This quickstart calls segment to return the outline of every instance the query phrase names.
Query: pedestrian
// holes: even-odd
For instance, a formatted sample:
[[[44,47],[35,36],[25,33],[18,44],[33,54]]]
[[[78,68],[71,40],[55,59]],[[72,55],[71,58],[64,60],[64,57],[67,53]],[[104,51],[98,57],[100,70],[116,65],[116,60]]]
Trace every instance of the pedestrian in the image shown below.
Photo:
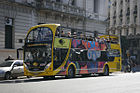
[[[4,60],[6,61],[10,60],[14,60],[14,58],[10,55]]]
[[[124,59],[123,61],[125,62],[123,62],[124,66],[124,72],[131,72],[131,67],[130,63],[128,59]]]
[[[131,70],[134,74],[135,71],[135,68],[136,64],[134,60],[130,57],[130,60]]]

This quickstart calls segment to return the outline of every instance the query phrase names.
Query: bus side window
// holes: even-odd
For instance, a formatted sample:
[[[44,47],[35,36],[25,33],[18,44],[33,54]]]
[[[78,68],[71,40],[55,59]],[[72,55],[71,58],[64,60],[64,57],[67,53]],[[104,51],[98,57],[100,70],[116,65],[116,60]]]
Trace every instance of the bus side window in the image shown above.
[[[87,51],[82,51],[81,53],[81,51],[77,49],[73,49],[71,50],[70,59],[72,61],[87,61],[88,60],[87,55]]]
[[[79,61],[78,56],[75,49],[73,49],[71,50],[70,59],[72,61],[78,61],[78,59]]]
[[[95,60],[99,61],[108,61],[107,52],[105,51],[101,51],[101,53],[100,57]]]
[[[53,58],[53,64],[54,70],[58,68],[61,64],[61,53],[60,49],[54,49]]]
[[[54,61],[53,64],[55,65],[53,65],[55,70],[56,69],[64,62],[64,61],[66,57],[68,49],[54,49],[54,53],[53,57]]]
[[[68,49],[61,49],[61,60],[64,61],[66,57]]]
[[[87,50],[83,50],[85,51],[81,52],[82,56],[82,60],[85,61],[89,61],[88,57],[87,56]]]

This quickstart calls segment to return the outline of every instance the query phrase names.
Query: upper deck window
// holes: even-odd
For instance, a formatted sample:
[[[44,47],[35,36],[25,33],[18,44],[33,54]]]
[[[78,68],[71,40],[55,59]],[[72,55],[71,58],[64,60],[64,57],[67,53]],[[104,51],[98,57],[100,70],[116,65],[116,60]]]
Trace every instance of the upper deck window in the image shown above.
[[[53,35],[51,29],[47,27],[38,27],[40,28],[36,28],[31,31],[30,32],[28,35],[26,39],[26,43],[32,42],[36,42],[47,41],[52,41],[53,37]]]

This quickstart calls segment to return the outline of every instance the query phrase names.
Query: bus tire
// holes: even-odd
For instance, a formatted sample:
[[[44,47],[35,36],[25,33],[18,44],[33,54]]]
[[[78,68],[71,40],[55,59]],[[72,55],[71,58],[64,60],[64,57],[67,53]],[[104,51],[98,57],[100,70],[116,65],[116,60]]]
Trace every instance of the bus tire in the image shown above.
[[[109,76],[109,67],[106,65],[104,69],[104,71],[103,75],[105,76]]]
[[[71,78],[75,77],[75,71],[73,66],[70,66],[68,69],[68,76],[67,74],[66,78]]]

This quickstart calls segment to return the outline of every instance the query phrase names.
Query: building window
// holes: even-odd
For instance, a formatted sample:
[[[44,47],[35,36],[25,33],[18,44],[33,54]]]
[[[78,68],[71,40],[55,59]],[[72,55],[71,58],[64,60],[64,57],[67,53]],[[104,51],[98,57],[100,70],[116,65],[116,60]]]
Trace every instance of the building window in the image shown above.
[[[127,24],[129,24],[130,20],[129,16],[128,18],[127,16]]]
[[[127,30],[126,28],[126,34],[128,37],[129,32],[128,28]]]
[[[122,18],[120,18],[120,24],[118,25],[122,25]]]
[[[99,0],[94,0],[94,13],[98,13],[99,9],[98,11],[99,1]]]
[[[130,14],[130,8],[128,6],[126,16],[129,16]]]
[[[134,35],[136,35],[136,28],[134,28]]]
[[[137,14],[137,6],[136,4],[133,12],[133,13],[136,17]]]
[[[112,7],[111,6],[111,1],[109,0],[108,3],[108,8]]]
[[[125,2],[130,2],[130,0],[125,0]]]
[[[56,2],[61,2],[61,0],[56,0]]]
[[[119,18],[120,17],[124,16],[122,14],[123,10],[121,9]]]
[[[140,40],[138,40],[138,45],[140,48]]]
[[[113,19],[116,19],[116,11],[114,11],[114,14]]]
[[[11,49],[12,47],[13,49],[13,38],[14,40],[13,35],[13,19],[8,17],[5,17],[5,48]]]
[[[137,20],[136,22],[137,19],[137,16],[134,16],[134,22],[136,25]]]
[[[114,20],[114,27],[116,24],[116,20]]]
[[[122,6],[123,4],[123,0],[121,0],[120,3]]]
[[[76,5],[76,0],[72,0],[72,5]]]

